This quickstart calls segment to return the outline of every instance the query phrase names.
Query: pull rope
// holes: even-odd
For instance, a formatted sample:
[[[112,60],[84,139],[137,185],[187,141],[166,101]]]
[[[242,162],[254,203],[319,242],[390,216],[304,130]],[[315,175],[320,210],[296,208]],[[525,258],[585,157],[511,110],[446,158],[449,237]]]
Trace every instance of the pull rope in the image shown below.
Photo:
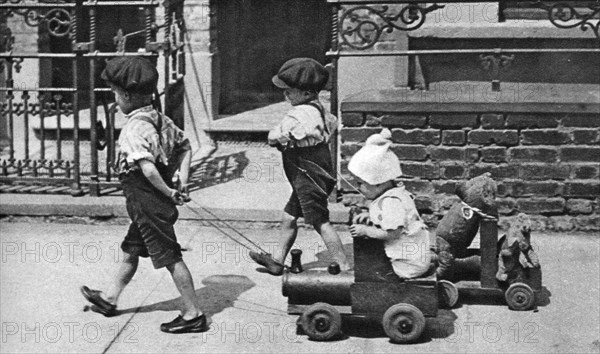
[[[224,224],[228,228],[247,241],[255,247],[261,252],[265,254],[269,253],[261,247],[232,226],[216,216],[216,215],[195,201],[191,199],[189,200],[195,204],[195,205],[213,217],[218,221]],[[229,234],[215,223],[210,220],[206,220],[210,226],[216,229],[228,238],[238,244],[250,251],[254,251],[254,250],[231,235]],[[202,215],[188,204],[184,204],[187,208],[200,217],[205,220]],[[283,269],[290,269],[290,266],[276,261],[279,264],[285,268]]]
[[[480,209],[469,205],[465,202],[461,201],[462,206],[461,211],[463,217],[467,220],[471,219],[473,217],[473,213],[475,213],[479,215],[484,219],[497,220],[497,218],[493,216],[489,215],[485,213]]]
[[[307,170],[300,167],[293,162],[290,158],[282,157],[285,159],[294,167],[306,175],[315,186],[325,194],[327,194],[316,182],[310,175]],[[337,180],[320,166],[314,162],[304,159],[300,157],[301,160],[314,166],[315,166],[321,170],[321,172],[333,180]],[[336,175],[350,186],[353,190],[357,192],[361,195],[366,199],[368,199],[362,192],[355,187],[345,178],[336,170]]]
[[[215,214],[209,211],[209,210],[193,200],[191,200],[195,205],[214,218],[218,221],[222,223],[229,229],[233,231],[238,235],[258,249],[260,251],[264,253],[268,253],[261,247],[230,225],[216,216]],[[219,231],[224,234],[228,238],[249,250],[254,251],[249,246],[241,242],[226,232],[220,227],[215,223],[210,220],[206,220],[211,226]],[[189,205],[188,204],[184,204],[187,208],[197,215],[203,217],[200,213]]]

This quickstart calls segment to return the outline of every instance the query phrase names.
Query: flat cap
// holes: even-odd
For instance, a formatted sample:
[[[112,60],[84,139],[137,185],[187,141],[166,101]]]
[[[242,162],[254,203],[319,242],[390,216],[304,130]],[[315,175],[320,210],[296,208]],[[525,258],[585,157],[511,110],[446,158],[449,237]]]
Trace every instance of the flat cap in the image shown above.
[[[310,91],[320,91],[324,88],[328,81],[329,73],[320,63],[313,59],[309,58],[294,58],[284,63],[277,74],[272,79],[273,84],[280,88],[295,88]]]
[[[148,60],[142,57],[115,57],[107,62],[106,67],[101,74],[101,78],[129,92],[133,92],[143,94],[151,94],[155,91],[158,80],[158,73],[154,65]]]

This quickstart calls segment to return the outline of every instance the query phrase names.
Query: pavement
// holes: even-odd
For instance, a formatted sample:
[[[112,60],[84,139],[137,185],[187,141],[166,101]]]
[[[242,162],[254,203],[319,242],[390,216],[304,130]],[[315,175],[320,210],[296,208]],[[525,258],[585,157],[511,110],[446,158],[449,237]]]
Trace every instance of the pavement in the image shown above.
[[[417,344],[401,345],[391,343],[377,323],[344,319],[344,338],[331,342],[315,342],[296,332],[296,316],[287,314],[287,299],[281,294],[281,279],[262,272],[249,259],[247,249],[230,239],[239,235],[223,223],[220,228],[204,226],[198,221],[180,221],[175,225],[178,238],[187,251],[184,258],[193,276],[200,305],[209,318],[210,328],[206,333],[173,335],[159,332],[160,323],[169,321],[177,315],[181,300],[167,270],[154,270],[148,260],[142,260],[137,273],[120,298],[118,317],[106,318],[96,313],[82,311],[86,302],[78,290],[81,285],[106,290],[122,256],[118,245],[127,229],[126,223],[71,224],[46,222],[41,218],[5,218],[0,222],[1,234],[0,293],[1,353],[197,353],[257,353],[340,353],[445,352],[600,353],[600,239],[598,235],[578,233],[568,234],[533,233],[532,241],[542,263],[544,291],[537,310],[523,312],[511,311],[500,301],[480,299],[461,302],[451,310],[439,310],[436,318],[428,319],[425,333]],[[328,263],[325,247],[314,231],[302,227],[296,247],[303,250],[304,268],[324,267]],[[277,228],[253,227],[249,223],[247,228],[236,227],[237,231],[267,250],[277,245],[279,234]],[[348,231],[340,227],[340,233],[349,253],[351,239]]]
[[[287,300],[281,293],[281,279],[261,272],[249,258],[246,237],[268,251],[275,248],[279,239],[278,223],[284,205],[291,191],[283,173],[279,152],[260,143],[231,142],[220,144],[219,148],[209,159],[195,160],[191,196],[193,201],[182,207],[176,229],[181,244],[187,249],[184,258],[193,275],[200,304],[211,324],[208,332],[201,334],[168,335],[159,331],[160,323],[169,321],[177,315],[181,300],[167,271],[153,269],[149,261],[142,261],[136,275],[121,297],[119,316],[108,318],[82,310],[86,304],[78,289],[83,285],[106,290],[122,256],[119,245],[127,229],[128,222],[123,196],[75,197],[68,195],[0,194],[0,325],[0,353],[88,353],[260,352],[279,353],[296,352],[364,353],[405,351],[416,352],[523,352],[527,353],[600,352],[600,236],[596,233],[533,233],[532,240],[542,264],[544,289],[541,303],[536,311],[518,312],[509,310],[500,299],[462,303],[450,310],[439,310],[437,318],[428,320],[426,331],[418,343],[409,345],[391,344],[378,323],[349,320],[344,322],[345,338],[332,342],[314,342],[296,332],[296,316],[287,314]],[[295,247],[302,249],[305,268],[326,267],[328,263],[324,243],[311,228],[302,227]],[[351,240],[346,224],[347,208],[331,203],[331,217],[342,238],[348,254],[352,253]]]
[[[219,142],[217,150],[207,158],[200,158],[200,154],[196,153],[192,165],[190,195],[192,201],[180,209],[180,220],[227,220],[247,222],[277,222],[281,220],[282,211],[291,193],[291,188],[284,174],[280,152],[261,142],[230,141]],[[128,218],[122,193],[118,191],[101,197],[94,197],[87,195],[80,197],[73,197],[68,194],[53,194],[0,193],[0,215],[45,216],[66,216],[100,218]],[[348,219],[348,209],[341,204],[331,203],[330,208],[331,218],[334,223],[345,223]]]

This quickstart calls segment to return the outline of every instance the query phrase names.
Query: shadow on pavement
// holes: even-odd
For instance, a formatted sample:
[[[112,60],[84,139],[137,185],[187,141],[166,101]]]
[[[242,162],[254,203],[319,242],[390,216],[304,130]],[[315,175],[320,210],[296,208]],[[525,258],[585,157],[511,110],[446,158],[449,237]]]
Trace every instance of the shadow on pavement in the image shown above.
[[[255,286],[255,283],[245,276],[233,275],[214,275],[201,280],[205,287],[196,290],[196,294],[198,298],[200,307],[207,317],[211,317],[218,313],[232,306],[241,294]],[[179,297],[177,298],[139,307],[130,308],[119,311],[120,314],[129,313],[161,311],[176,311],[183,308],[183,300]]]
[[[190,179],[189,191],[191,192],[244,177],[243,173],[245,168],[248,166],[250,161],[246,155],[245,151],[232,154],[220,156],[212,157],[208,159],[203,159],[198,161],[191,167],[189,181]]]

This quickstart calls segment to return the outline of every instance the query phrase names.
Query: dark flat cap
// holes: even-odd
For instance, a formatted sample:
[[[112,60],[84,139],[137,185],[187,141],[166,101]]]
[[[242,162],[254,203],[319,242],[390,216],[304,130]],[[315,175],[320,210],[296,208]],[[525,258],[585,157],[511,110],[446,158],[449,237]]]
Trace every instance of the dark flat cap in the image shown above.
[[[158,80],[158,72],[152,63],[148,60],[142,57],[117,57],[108,61],[106,67],[102,73],[101,78],[127,91],[143,94],[151,94],[155,91]]]
[[[329,76],[328,72],[320,63],[313,59],[309,58],[294,58],[284,63],[277,74],[272,79],[273,83],[280,88],[295,88],[310,91],[321,91],[327,83]]]

